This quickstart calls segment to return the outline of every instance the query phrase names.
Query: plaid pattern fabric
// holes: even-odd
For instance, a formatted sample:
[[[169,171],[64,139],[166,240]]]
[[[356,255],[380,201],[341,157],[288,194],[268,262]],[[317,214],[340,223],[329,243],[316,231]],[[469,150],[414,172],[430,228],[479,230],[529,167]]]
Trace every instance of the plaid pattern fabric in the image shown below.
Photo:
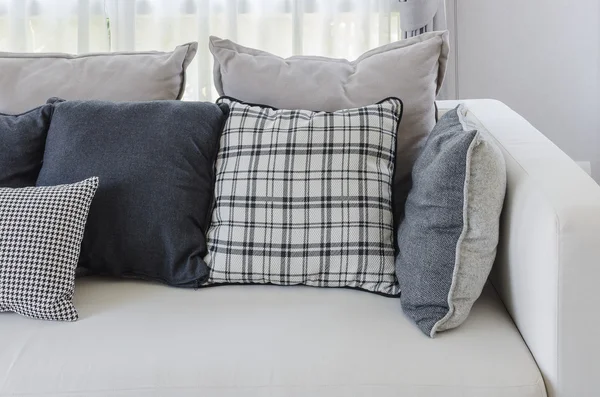
[[[98,185],[98,178],[90,178],[79,183],[48,187],[0,188],[0,312],[11,311],[25,316],[39,319],[71,321],[77,320],[78,316],[72,302],[74,287],[75,273],[89,208]]]
[[[399,99],[390,98],[374,105],[330,113],[299,110],[280,110],[242,103],[229,98],[220,98],[230,105],[230,113],[222,134],[216,165],[215,203],[207,236],[209,252],[205,260],[211,269],[209,283],[244,283],[303,284],[321,287],[353,287],[395,296],[399,291],[394,264],[393,222],[391,197],[396,143],[396,133],[403,105]]]

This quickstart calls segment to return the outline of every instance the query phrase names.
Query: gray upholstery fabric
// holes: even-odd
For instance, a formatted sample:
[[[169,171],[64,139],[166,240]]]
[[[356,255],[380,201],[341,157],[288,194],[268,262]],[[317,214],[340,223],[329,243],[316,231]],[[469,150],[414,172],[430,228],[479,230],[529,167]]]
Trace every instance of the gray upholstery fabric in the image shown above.
[[[214,82],[218,92],[245,102],[261,104],[281,109],[299,109],[329,112],[372,105],[388,97],[397,97],[403,101],[404,109],[398,132],[396,157],[395,186],[396,216],[402,208],[408,186],[406,182],[421,146],[436,122],[434,101],[444,79],[448,54],[448,32],[431,32],[417,37],[392,43],[370,50],[354,61],[313,56],[296,56],[284,59],[270,53],[246,47],[215,37],[210,37],[210,49],[214,56]]]
[[[0,114],[0,187],[19,187],[34,186],[41,167],[47,131],[49,127],[52,110],[52,105],[44,105],[19,115],[10,115]]]
[[[505,192],[506,180],[504,160],[497,146],[480,131],[465,131],[461,122],[462,106],[444,115],[436,125],[414,167],[413,174],[413,186],[406,203],[405,218],[398,230],[399,253],[396,260],[397,274],[400,283],[402,307],[407,315],[412,318],[423,332],[432,337],[438,332],[458,326],[466,319],[473,303],[480,295],[495,258],[498,239],[499,220]]]
[[[42,186],[70,183],[92,176],[99,176],[100,185],[90,210],[79,265],[95,273],[151,279],[177,286],[196,286],[204,281],[209,272],[203,258],[206,252],[205,234],[213,195],[214,177],[214,164],[222,125],[226,117],[227,106],[200,102],[166,101],[115,103],[98,101],[65,101],[56,104],[48,135],[43,164],[37,184]]]
[[[82,99],[91,99],[120,101],[165,100],[182,98],[185,87],[185,70],[196,54],[197,43],[193,42],[179,46],[173,52],[131,52],[97,53],[77,55],[54,53],[14,53],[0,52],[0,112],[11,114],[20,113],[41,105],[50,97],[59,97],[69,100]]]

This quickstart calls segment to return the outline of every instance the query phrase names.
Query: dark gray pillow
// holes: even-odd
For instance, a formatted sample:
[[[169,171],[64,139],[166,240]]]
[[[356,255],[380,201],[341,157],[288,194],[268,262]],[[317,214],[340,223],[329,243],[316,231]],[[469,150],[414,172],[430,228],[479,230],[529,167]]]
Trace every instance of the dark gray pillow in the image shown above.
[[[412,318],[423,332],[432,337],[438,332],[456,327],[466,319],[474,302],[480,295],[495,259],[499,228],[499,220],[505,192],[506,174],[503,155],[484,129],[468,118],[468,110],[461,106],[444,115],[435,126],[415,164],[412,175],[413,185],[408,197],[405,209],[405,218],[398,229],[399,252],[396,261],[396,270],[400,285],[402,306],[405,313]]]
[[[93,273],[157,280],[175,286],[196,286],[204,282],[208,274],[208,269],[203,259],[207,252],[205,237],[214,184],[214,165],[220,134],[228,109],[226,105],[197,102],[165,101],[117,103],[98,101],[68,101],[56,103],[47,139],[44,162],[36,185],[43,186],[71,183],[93,176],[99,176],[100,184],[89,213],[79,264]]]
[[[44,105],[19,115],[12,115],[0,114],[0,187],[10,187],[14,188],[31,186],[35,185],[42,163],[45,141],[52,113],[52,105]]]

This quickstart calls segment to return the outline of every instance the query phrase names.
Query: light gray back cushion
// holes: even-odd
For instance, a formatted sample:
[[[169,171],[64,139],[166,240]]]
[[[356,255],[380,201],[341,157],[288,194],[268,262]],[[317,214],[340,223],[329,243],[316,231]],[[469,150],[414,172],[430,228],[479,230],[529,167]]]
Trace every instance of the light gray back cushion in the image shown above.
[[[495,259],[499,230],[499,222],[506,186],[506,173],[503,155],[487,132],[478,126],[476,131],[466,120],[467,109],[461,106],[444,115],[436,125],[415,164],[413,172],[413,186],[406,201],[405,217],[398,230],[399,252],[396,261],[396,271],[401,290],[401,301],[404,312],[413,319],[422,331],[432,337],[438,332],[459,326],[467,317],[473,304],[481,293]]]
[[[197,42],[180,45],[171,52],[123,52],[74,55],[55,53],[14,53],[0,52],[0,113],[18,114],[44,104],[49,97],[60,97],[68,100],[81,99],[90,99],[120,101],[162,100],[179,99],[183,96],[185,85],[185,70],[196,54]]]
[[[435,125],[435,98],[443,82],[448,55],[448,32],[431,32],[419,36],[385,45],[367,52],[354,61],[313,56],[296,56],[284,59],[270,53],[246,47],[215,37],[210,37],[210,49],[214,56],[214,83],[219,94],[233,97],[245,102],[262,104],[281,109],[306,109],[329,112],[372,105],[388,97],[399,97],[404,103],[404,111],[398,133],[395,180],[396,190],[400,189],[400,197],[396,197],[397,207],[403,203],[401,181],[408,177],[417,154],[424,140]]]

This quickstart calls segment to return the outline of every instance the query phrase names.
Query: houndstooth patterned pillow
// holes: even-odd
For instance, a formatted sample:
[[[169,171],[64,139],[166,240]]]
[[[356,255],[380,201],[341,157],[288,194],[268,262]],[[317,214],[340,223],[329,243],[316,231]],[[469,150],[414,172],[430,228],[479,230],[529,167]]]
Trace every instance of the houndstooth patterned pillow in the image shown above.
[[[222,134],[216,165],[215,203],[207,236],[209,252],[205,260],[211,269],[209,283],[244,283],[303,284],[321,287],[353,287],[390,295],[398,295],[399,289],[395,274],[392,205],[392,191],[397,129],[403,106],[399,99],[390,98],[374,105],[330,113],[299,110],[278,110],[266,107],[241,103],[230,98],[220,98],[230,104],[230,113]]]
[[[80,248],[89,209],[93,197],[98,186],[98,178],[90,178],[78,183],[48,187],[0,188],[0,312],[11,311],[25,316],[39,319],[72,321],[77,320],[78,315],[72,303],[74,288],[75,270],[79,258]]]

